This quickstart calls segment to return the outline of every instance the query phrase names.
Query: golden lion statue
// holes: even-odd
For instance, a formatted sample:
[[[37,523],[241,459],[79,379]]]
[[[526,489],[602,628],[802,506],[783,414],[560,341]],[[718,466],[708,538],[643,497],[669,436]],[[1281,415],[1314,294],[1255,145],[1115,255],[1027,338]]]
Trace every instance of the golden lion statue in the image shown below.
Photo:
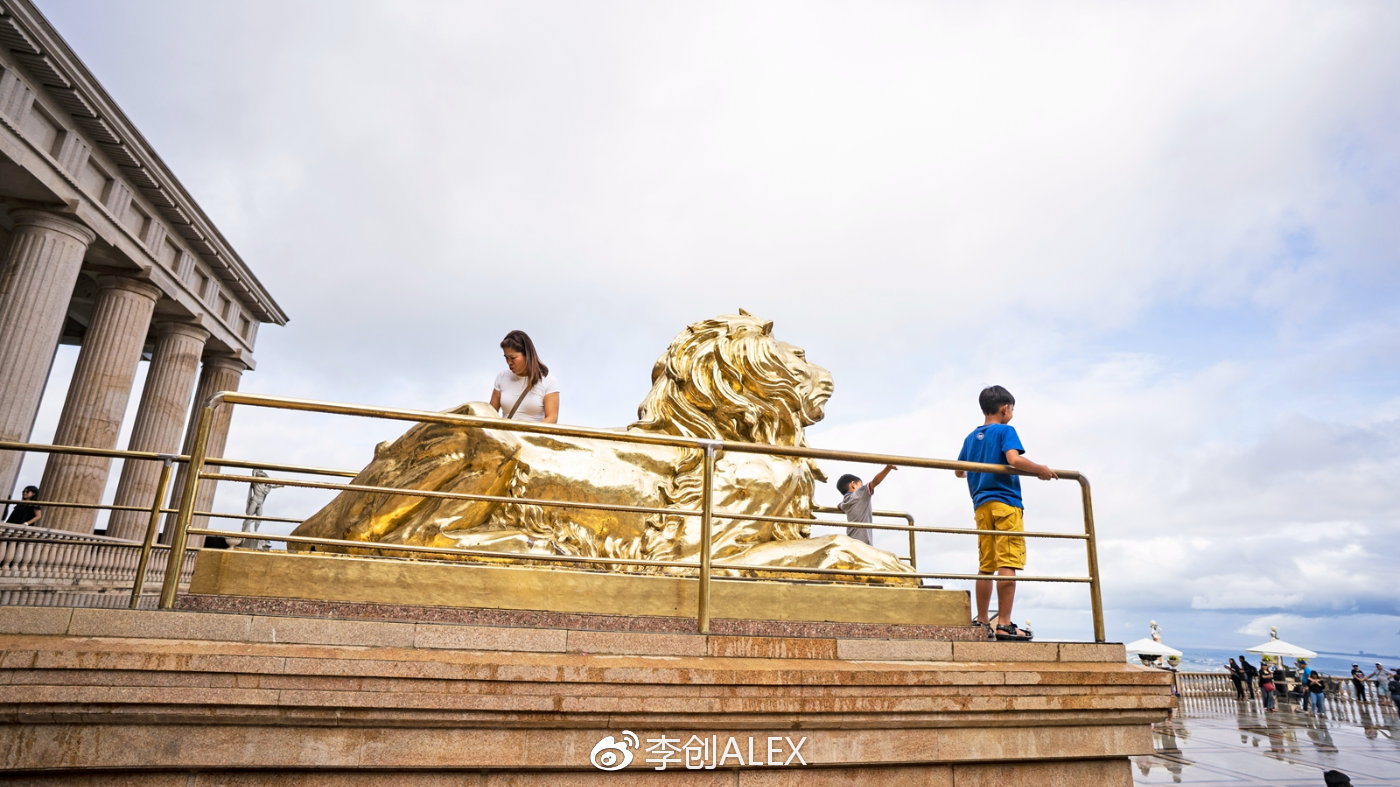
[[[697,449],[428,423],[415,426],[397,440],[377,446],[373,461],[355,477],[353,484],[443,492],[699,511],[703,490],[704,453]],[[673,340],[652,370],[653,387],[639,407],[639,420],[620,432],[642,435],[673,435],[780,446],[805,446],[804,427],[821,420],[833,387],[830,373],[807,360],[802,350],[772,337],[772,324],[742,312],[692,323]],[[298,527],[293,534],[388,544],[413,544],[545,556],[559,555],[698,562],[702,525],[698,515],[647,513],[346,491]],[[713,479],[712,560],[788,569],[782,572],[715,569],[717,574],[845,579],[850,577],[804,573],[801,568],[838,568],[908,573],[912,570],[892,555],[841,534],[810,539],[808,525],[727,518],[725,513],[811,519],[814,480],[825,480],[811,460],[731,451],[717,454]],[[498,418],[488,404],[473,401],[450,412]],[[661,571],[656,567],[609,564],[614,571]],[[918,584],[913,578],[867,578],[867,581]],[[694,573],[694,569],[670,568],[669,573]],[[344,551],[316,545],[313,550]]]

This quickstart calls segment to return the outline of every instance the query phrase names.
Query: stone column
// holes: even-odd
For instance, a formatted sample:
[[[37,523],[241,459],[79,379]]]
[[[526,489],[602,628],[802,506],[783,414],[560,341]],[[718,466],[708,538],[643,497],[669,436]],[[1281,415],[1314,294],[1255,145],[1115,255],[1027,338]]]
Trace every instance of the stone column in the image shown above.
[[[200,417],[208,400],[219,391],[237,391],[242,372],[248,368],[235,357],[223,355],[205,357],[181,453],[189,454],[193,451]],[[205,457],[220,457],[224,453],[233,407],[226,405],[219,409],[211,425]],[[197,488],[193,510],[209,510],[214,498],[217,482],[203,480]],[[176,477],[174,499],[178,502],[182,496],[188,473],[188,465],[181,465]],[[175,528],[177,515],[169,514],[159,539],[168,544]],[[193,517],[190,527],[208,527],[208,517]],[[191,536],[188,544],[192,547],[202,546],[204,536]],[[219,520],[229,529],[235,529],[237,523],[232,520]],[[205,472],[216,471],[214,467],[206,465]]]
[[[8,253],[0,267],[0,372],[4,377],[4,396],[0,396],[0,440],[28,442],[86,249],[95,240],[95,234],[73,218],[35,210],[16,210],[11,213],[15,228]],[[0,495],[10,498],[22,458],[19,452],[0,451]]]
[[[102,276],[92,318],[79,355],[54,439],[55,444],[115,449],[155,304],[161,293],[157,286],[126,276]],[[98,504],[104,493],[111,462],[110,458],[53,454],[49,459],[40,486],[44,500]],[[97,510],[50,508],[45,511],[44,522],[50,528],[92,533],[97,517]]]
[[[173,454],[178,452],[203,349],[209,333],[199,326],[187,323],[161,321],[156,323],[157,338],[128,448],[129,450]],[[114,504],[149,507],[157,491],[162,465],[156,461],[125,460]],[[108,536],[139,541],[144,536],[149,519],[148,513],[114,510],[109,521]]]

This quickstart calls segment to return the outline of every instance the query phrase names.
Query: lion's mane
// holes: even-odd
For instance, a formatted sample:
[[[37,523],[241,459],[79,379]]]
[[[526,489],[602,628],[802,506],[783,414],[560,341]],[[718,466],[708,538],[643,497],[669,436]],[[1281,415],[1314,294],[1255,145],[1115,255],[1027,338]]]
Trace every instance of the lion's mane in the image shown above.
[[[742,311],[739,315],[727,315],[694,323],[678,334],[652,368],[652,388],[640,405],[633,429],[712,439],[795,446],[805,445],[805,427],[820,419],[820,406],[830,394],[830,378],[826,371],[806,361],[801,352],[772,338],[772,321],[761,321]]]
[[[821,409],[832,388],[829,372],[807,361],[802,351],[772,338],[772,321],[762,321],[741,310],[739,315],[726,315],[696,322],[677,335],[652,368],[652,388],[638,408],[639,420],[628,428],[693,437],[788,446],[805,446],[805,427],[821,419]],[[703,488],[703,453],[688,450],[671,480],[660,489],[668,507],[682,509],[700,507]],[[668,515],[650,523],[644,552],[654,559],[673,559],[682,517]],[[815,480],[824,478],[813,462],[802,461],[793,481],[798,485],[798,499],[810,502]],[[806,537],[809,527],[782,523],[773,529],[779,539]]]

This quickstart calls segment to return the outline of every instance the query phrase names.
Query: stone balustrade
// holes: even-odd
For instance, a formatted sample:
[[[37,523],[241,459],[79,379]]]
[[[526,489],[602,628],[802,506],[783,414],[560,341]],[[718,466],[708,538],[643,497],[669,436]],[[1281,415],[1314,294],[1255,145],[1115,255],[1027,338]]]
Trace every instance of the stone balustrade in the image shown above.
[[[1398,714],[1385,685],[1368,680],[1364,699],[1355,696],[1350,679],[1345,677],[1327,676],[1325,680],[1324,709],[1328,717],[1341,721],[1362,721],[1367,718],[1394,717]],[[1226,704],[1237,702],[1234,685],[1227,673],[1195,672],[1178,672],[1175,677],[1179,697],[1196,703],[1218,701]],[[1296,681],[1288,679],[1279,683],[1278,707],[1297,706]],[[1261,694],[1256,687],[1256,698]]]
[[[123,607],[128,604],[139,560],[141,542],[44,528],[0,524],[0,605],[76,606],[89,607]],[[142,606],[153,606],[165,573],[167,550],[158,546],[153,552],[144,577]],[[187,586],[193,571],[196,552],[186,553],[179,584]]]

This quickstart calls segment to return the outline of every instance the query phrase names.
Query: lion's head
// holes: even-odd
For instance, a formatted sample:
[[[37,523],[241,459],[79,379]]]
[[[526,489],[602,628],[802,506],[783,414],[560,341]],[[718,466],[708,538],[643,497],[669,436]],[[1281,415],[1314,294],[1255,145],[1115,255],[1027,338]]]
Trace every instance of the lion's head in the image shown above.
[[[678,334],[653,367],[652,388],[638,409],[639,421],[632,427],[688,436],[779,445],[804,445],[804,428],[820,420],[834,386],[829,371],[806,360],[804,350],[772,337],[772,322],[760,320],[741,310],[739,315],[726,315],[694,323]]]

